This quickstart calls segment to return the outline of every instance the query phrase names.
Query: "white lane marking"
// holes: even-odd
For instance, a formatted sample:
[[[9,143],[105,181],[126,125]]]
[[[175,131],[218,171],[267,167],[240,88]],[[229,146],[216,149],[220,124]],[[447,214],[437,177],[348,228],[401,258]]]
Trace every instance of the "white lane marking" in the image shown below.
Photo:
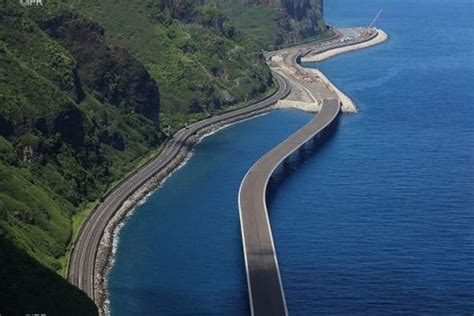
[[[226,113],[228,117],[222,117],[218,119],[215,117],[211,120],[207,122],[203,121],[195,123],[195,130],[190,128],[178,131],[164,151],[153,161],[123,183],[121,187],[116,188],[105,200],[106,204],[101,204],[91,216],[83,230],[81,236],[87,231],[86,239],[78,238],[76,244],[80,250],[79,260],[79,264],[74,265],[75,260],[70,260],[73,264],[73,269],[72,276],[78,274],[78,288],[85,290],[93,300],[95,295],[94,291],[95,265],[97,250],[95,246],[100,244],[100,240],[104,230],[108,222],[103,223],[104,216],[114,214],[118,208],[124,201],[119,200],[121,193],[129,193],[137,190],[135,183],[142,173],[149,173],[149,167],[153,174],[158,170],[164,168],[175,155],[182,149],[177,143],[179,141],[184,141],[190,136],[201,129],[206,127],[215,122],[236,117],[250,113],[256,108],[265,107],[274,103],[273,98],[286,89],[286,81],[285,84],[285,89],[281,89],[269,98],[247,108],[240,109],[233,112]],[[88,275],[87,278],[89,281],[88,288],[84,289],[83,283],[85,271]],[[92,237],[97,234],[97,227],[102,228],[98,237],[94,239]],[[89,260],[85,260],[86,255],[93,252],[94,256],[89,256]],[[118,204],[112,211],[108,211],[114,204]],[[91,243],[95,243],[91,252]],[[127,187],[132,187],[132,190],[126,190]],[[160,164],[159,160],[164,160],[164,163]],[[74,252],[73,257],[77,257],[76,252]],[[73,272],[78,269],[80,273]],[[85,246],[79,247],[81,243]],[[165,157],[170,154],[172,157]],[[180,133],[185,135],[181,137]],[[89,229],[86,227],[93,226]],[[88,270],[92,269],[92,273]],[[189,130],[189,133],[184,132]],[[126,186],[122,186],[128,183]]]
[[[270,237],[278,277],[280,286],[281,293],[286,315],[288,315],[288,312],[282,279],[277,258],[271,227],[268,215],[268,210],[266,202],[266,192],[269,179],[279,165],[289,156],[299,149],[300,147],[322,131],[335,120],[340,110],[340,106],[338,101],[337,111],[332,115],[329,120],[313,133],[309,136],[299,145],[285,155],[277,162],[266,176],[262,199],[265,210],[265,216]],[[238,203],[241,228],[242,241],[244,253],[244,258],[246,267],[247,281],[251,311],[251,314],[254,315],[254,308],[248,262],[246,247],[245,228],[243,224],[241,201],[241,196],[242,188],[248,176],[254,167],[260,163],[263,159],[273,151],[273,149],[258,160],[248,171],[244,177],[239,188]],[[298,133],[301,129],[305,128],[306,125],[299,130],[292,134],[287,139]],[[318,115],[308,124],[312,124],[317,119]],[[320,113],[323,114],[324,101]]]

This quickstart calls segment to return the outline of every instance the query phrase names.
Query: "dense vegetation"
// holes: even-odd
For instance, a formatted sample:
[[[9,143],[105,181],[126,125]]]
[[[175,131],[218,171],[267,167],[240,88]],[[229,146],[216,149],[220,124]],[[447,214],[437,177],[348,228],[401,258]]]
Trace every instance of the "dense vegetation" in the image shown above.
[[[19,271],[14,265],[24,252],[33,258],[24,262],[32,267],[38,262],[53,271],[63,272],[65,266],[65,256],[73,234],[73,219],[89,201],[95,201],[109,184],[122,176],[144,155],[159,144],[162,138],[158,126],[159,102],[157,85],[142,65],[126,51],[106,46],[101,29],[97,24],[67,12],[51,7],[42,12],[33,8],[23,9],[15,2],[7,2],[0,11],[0,237],[20,250],[10,256],[1,256],[0,265],[9,278],[2,278],[0,293],[9,293],[13,289],[21,289],[17,273],[8,274],[8,270]],[[40,266],[31,270],[44,272],[28,275],[32,284],[36,284],[40,276],[55,282],[54,276],[47,276]],[[41,297],[31,292],[22,293],[21,300],[29,304],[40,303]],[[80,298],[87,306],[88,300],[85,296]],[[73,288],[58,284],[66,290]],[[10,300],[9,303],[24,303]],[[69,36],[62,36],[64,30]],[[52,286],[48,291],[56,290]]]
[[[269,50],[283,46],[304,41],[312,40],[331,35],[333,31],[326,26],[322,17],[323,13],[323,0],[214,0],[218,6],[230,19],[235,26],[243,32],[251,34],[259,47]]]
[[[102,24],[106,30],[107,40],[112,44],[127,48],[145,65],[152,76],[159,83],[161,94],[162,127],[166,130],[181,127],[186,117],[192,116],[199,118],[223,107],[251,99],[266,91],[271,83],[271,76],[268,68],[265,64],[264,58],[249,36],[237,30],[223,14],[212,4],[199,5],[197,1],[186,0],[178,1],[137,0],[121,1],[107,0],[100,1],[78,0],[70,2],[70,6]]]
[[[27,13],[15,3],[10,3],[0,11],[1,26],[0,33],[0,119],[2,127],[0,131],[0,186],[1,190],[0,209],[3,219],[0,223],[1,231],[47,267],[57,270],[63,268],[61,260],[72,235],[71,217],[84,202],[96,199],[108,184],[127,170],[127,163],[139,158],[160,141],[161,137],[158,128],[158,88],[143,66],[125,51],[113,49],[105,45],[96,24],[83,20],[75,24],[63,17],[62,13],[52,19],[47,13],[40,17],[28,18]],[[68,32],[70,37],[62,38],[60,30]],[[77,33],[70,31],[74,27],[81,29]],[[74,15],[69,14],[67,19],[73,19]],[[89,38],[82,38],[85,33]]]
[[[0,252],[0,313],[14,311],[9,307],[23,305],[26,309],[17,312],[36,312],[52,314],[68,314],[72,310],[79,310],[83,315],[96,312],[88,298],[58,277],[55,273],[64,274],[71,240],[93,204],[109,187],[159,149],[163,138],[187,123],[213,114],[271,92],[275,88],[261,49],[325,33],[320,21],[305,35],[299,31],[307,28],[307,14],[293,18],[283,2],[276,7],[265,4],[223,0],[133,0],[125,1],[103,0],[47,0],[44,6],[23,7],[15,0],[0,2]],[[286,29],[281,27],[283,19],[293,24],[292,30],[299,30],[297,36],[289,36]],[[52,284],[48,289],[41,289],[41,284]],[[66,304],[54,304],[55,298]],[[42,310],[27,310],[40,306]]]

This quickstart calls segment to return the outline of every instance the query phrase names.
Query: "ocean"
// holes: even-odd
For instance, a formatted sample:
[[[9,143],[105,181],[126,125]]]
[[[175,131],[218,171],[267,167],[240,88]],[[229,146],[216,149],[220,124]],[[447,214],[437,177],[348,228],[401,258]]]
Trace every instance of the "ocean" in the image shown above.
[[[384,11],[376,24],[390,35],[389,41],[379,46],[338,56],[311,67],[318,67],[359,106],[359,114],[343,116],[333,135],[320,147],[308,147],[293,158],[285,168],[279,168],[268,196],[270,218],[288,306],[291,315],[402,314],[472,315],[474,311],[474,11],[472,0],[370,0],[364,1],[333,0],[325,2],[325,17],[329,23],[342,27],[367,26],[380,8]],[[191,158],[142,204],[126,222],[120,233],[115,262],[109,277],[110,307],[112,315],[153,314],[212,314],[249,315],[248,298],[237,205],[238,188],[245,173],[258,158],[312,118],[312,114],[289,110],[279,110],[226,128],[204,139],[195,149]]]

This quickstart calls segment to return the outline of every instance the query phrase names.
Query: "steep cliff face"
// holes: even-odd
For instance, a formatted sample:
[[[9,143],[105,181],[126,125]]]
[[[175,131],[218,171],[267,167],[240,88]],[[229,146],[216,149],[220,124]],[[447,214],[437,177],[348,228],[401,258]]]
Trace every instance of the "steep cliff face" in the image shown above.
[[[322,18],[323,14],[323,4],[322,0],[281,0],[284,7],[289,15],[294,19],[299,21],[304,18],[308,18],[313,19]]]
[[[244,3],[248,5],[258,5],[262,4],[275,7],[282,6],[286,9],[287,13],[293,18],[299,20],[303,18],[314,14],[322,16],[323,12],[322,13],[323,5],[323,0],[243,0]]]
[[[325,30],[325,26],[323,21],[322,0],[281,0],[281,5],[285,10],[285,14],[281,17],[284,25],[291,25],[291,30],[287,30],[293,32],[293,40],[295,41],[317,35]]]
[[[323,0],[243,0],[239,1],[227,0],[214,0],[239,28],[253,34],[262,46],[266,46],[265,48],[298,42],[308,38],[320,36],[328,31],[323,19]]]

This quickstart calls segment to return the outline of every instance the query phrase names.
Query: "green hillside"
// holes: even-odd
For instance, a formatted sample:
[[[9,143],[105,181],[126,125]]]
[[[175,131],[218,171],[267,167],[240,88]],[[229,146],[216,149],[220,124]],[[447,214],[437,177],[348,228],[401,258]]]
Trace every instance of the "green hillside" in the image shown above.
[[[83,218],[88,204],[98,198],[112,182],[117,180],[134,167],[143,156],[158,146],[163,138],[158,128],[159,99],[157,86],[142,65],[128,53],[109,46],[87,27],[96,24],[64,11],[57,11],[38,16],[39,8],[22,8],[14,1],[0,7],[0,237],[2,244],[0,260],[0,314],[35,312],[62,315],[77,311],[82,315],[96,314],[95,306],[87,297],[56,274],[64,272],[67,251],[73,235],[73,218]],[[73,24],[82,32],[69,32],[69,41],[53,34],[54,26],[47,22],[57,15],[67,14],[77,20],[76,24],[68,22],[55,24],[58,29],[67,29]],[[92,44],[80,36],[85,31],[97,40]],[[90,55],[92,62],[80,57]]]
[[[282,8],[276,9],[247,3],[241,8],[228,1],[158,0],[101,1],[87,0],[44,0],[44,6],[23,7],[15,0],[0,2],[0,281],[0,314],[23,313],[71,314],[75,310],[81,315],[95,314],[96,310],[92,302],[82,293],[64,281],[68,252],[75,233],[96,201],[118,181],[158,151],[165,138],[188,123],[204,118],[270,93],[275,89],[269,69],[265,63],[262,48],[291,42],[278,21]],[[314,36],[324,36],[324,30]],[[303,17],[299,24],[308,23]]]
[[[78,212],[85,203],[97,199],[110,183],[120,177],[133,166],[134,162],[160,143],[161,137],[158,128],[158,89],[143,67],[141,75],[136,73],[140,63],[126,53],[118,54],[99,39],[93,42],[94,48],[91,53],[90,43],[76,34],[71,35],[71,44],[64,41],[57,41],[46,32],[53,32],[47,26],[48,16],[44,16],[36,22],[28,17],[36,8],[21,9],[17,3],[9,3],[0,12],[2,27],[0,31],[0,158],[0,213],[4,217],[0,223],[0,232],[44,265],[56,271],[64,269],[64,256],[72,235],[72,216]],[[121,83],[118,78],[133,80],[155,93],[155,104],[143,98],[149,91],[133,90],[133,95],[126,90],[133,82]],[[77,50],[93,57],[93,66],[83,60]],[[88,31],[89,36],[94,36],[88,27],[92,23],[82,20],[80,26]],[[58,24],[58,28],[70,27],[70,21],[64,25]],[[100,83],[93,80],[98,75],[102,78]],[[97,49],[102,42],[103,52]]]
[[[114,45],[125,47],[145,65],[152,76],[160,85],[162,108],[162,125],[165,130],[170,127],[174,129],[184,117],[194,113],[209,113],[222,107],[251,99],[266,91],[271,83],[270,73],[262,55],[249,36],[237,30],[225,16],[213,5],[199,6],[196,1],[146,1],[140,0],[120,1],[106,0],[100,1],[76,0],[70,2],[70,7],[76,9],[104,26],[108,42]]]
[[[81,11],[60,1],[49,0],[43,6],[21,7],[17,1],[6,1],[0,8],[0,241],[17,252],[1,257],[0,313],[11,312],[15,305],[44,306],[46,296],[54,297],[62,294],[74,298],[90,313],[90,300],[56,277],[55,273],[64,274],[71,241],[80,224],[95,201],[113,184],[158,149],[165,136],[160,130],[160,122],[166,132],[177,130],[188,121],[202,118],[227,107],[266,93],[271,84],[271,76],[261,53],[255,53],[250,41],[226,24],[226,18],[213,6],[191,6],[187,9],[174,11],[165,6],[143,6],[142,2],[115,7],[104,1],[93,10],[98,16],[92,16],[87,9],[94,6],[81,5]],[[28,277],[32,286],[26,286],[17,274],[25,269],[32,271]],[[51,282],[57,285],[44,289],[44,296],[37,294],[41,282]],[[51,310],[55,313],[68,310],[66,305],[60,304]],[[114,9],[113,14],[105,14],[108,5]],[[139,23],[124,23],[136,19]],[[15,267],[17,260],[22,266]],[[106,28],[95,21],[103,22]]]
[[[323,18],[322,0],[214,0],[218,6],[229,18],[234,25],[243,32],[251,35],[254,39],[258,47],[268,50],[312,40],[318,39],[332,35],[332,30],[325,25]]]

